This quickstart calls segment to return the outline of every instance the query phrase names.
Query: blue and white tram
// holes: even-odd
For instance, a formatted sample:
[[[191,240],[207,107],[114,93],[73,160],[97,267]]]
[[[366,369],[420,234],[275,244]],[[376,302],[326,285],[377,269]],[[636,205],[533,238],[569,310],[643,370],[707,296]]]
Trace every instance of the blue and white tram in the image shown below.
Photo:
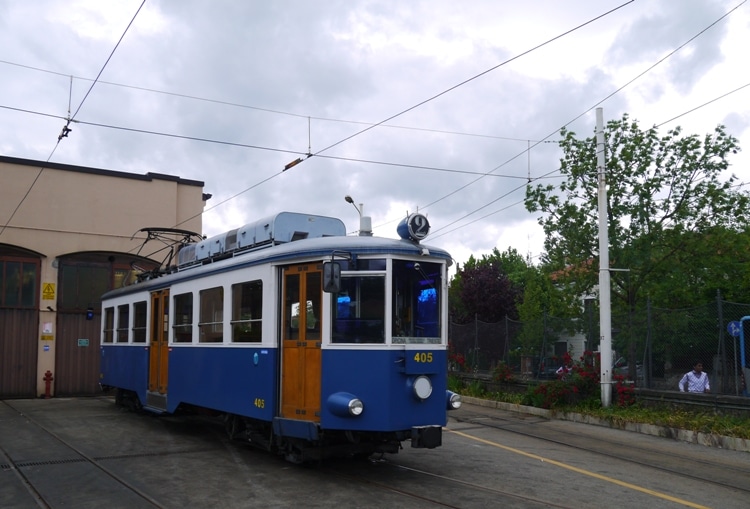
[[[230,435],[285,455],[290,461],[301,462],[336,455],[366,455],[377,452],[397,453],[403,441],[410,440],[412,447],[429,448],[440,446],[448,409],[460,407],[460,397],[447,389],[447,268],[452,261],[448,252],[419,244],[430,227],[424,215],[412,214],[399,225],[400,240],[365,236],[347,236],[343,222],[327,217],[285,212],[215,237],[180,246],[176,264],[135,284],[108,292],[102,300],[101,383],[105,389],[115,388],[117,402],[159,413],[173,413],[180,408],[201,407],[223,415]]]

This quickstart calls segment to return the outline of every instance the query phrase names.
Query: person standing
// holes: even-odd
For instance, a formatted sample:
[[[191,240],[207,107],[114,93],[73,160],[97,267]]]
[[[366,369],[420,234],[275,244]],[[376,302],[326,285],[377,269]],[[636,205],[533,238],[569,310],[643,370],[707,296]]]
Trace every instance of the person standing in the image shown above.
[[[693,370],[685,374],[680,380],[678,386],[680,392],[686,392],[684,391],[695,393],[706,393],[710,392],[710,385],[708,375],[703,372],[703,367],[702,362],[696,361],[694,364]]]

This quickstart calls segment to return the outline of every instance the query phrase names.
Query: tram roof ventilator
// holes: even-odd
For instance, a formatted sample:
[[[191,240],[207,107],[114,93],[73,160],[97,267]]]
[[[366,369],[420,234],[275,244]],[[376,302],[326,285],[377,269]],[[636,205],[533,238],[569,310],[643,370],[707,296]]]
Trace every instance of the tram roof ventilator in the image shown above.
[[[178,253],[177,262],[178,269],[184,268],[214,260],[233,256],[241,252],[269,247],[279,244],[310,238],[337,236],[346,236],[346,227],[340,219],[330,217],[289,212],[281,212],[275,215],[250,223],[238,228],[219,234],[196,243],[184,245]]]

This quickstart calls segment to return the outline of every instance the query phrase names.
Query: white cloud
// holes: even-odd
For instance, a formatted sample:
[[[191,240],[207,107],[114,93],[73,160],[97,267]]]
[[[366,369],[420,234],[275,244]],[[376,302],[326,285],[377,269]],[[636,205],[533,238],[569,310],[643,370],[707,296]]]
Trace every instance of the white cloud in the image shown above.
[[[73,123],[73,132],[59,146],[52,161],[143,173],[151,171],[205,181],[205,191],[214,194],[204,218],[204,232],[214,234],[286,209],[342,217],[349,231],[358,230],[358,214],[343,198],[348,193],[372,217],[376,235],[394,237],[396,224],[409,210],[427,213],[435,233],[427,242],[447,248],[458,262],[511,247],[538,260],[544,242],[542,230],[522,205],[526,177],[536,178],[556,170],[561,153],[554,143],[534,144],[580,116],[569,128],[581,136],[593,136],[594,114],[585,112],[736,6],[727,1],[633,2],[524,56],[513,58],[625,2],[545,1],[521,4],[485,0],[468,3],[438,1],[392,2],[302,1],[226,2],[146,2],[75,119],[80,121],[224,142],[215,143]],[[65,120],[9,109],[14,108],[63,117],[76,110],[141,1],[39,1],[0,3],[0,154],[45,160],[52,150]],[[750,7],[744,6],[602,104],[606,119],[616,119],[627,113],[646,127],[667,121],[749,82]],[[750,139],[750,86],[742,90],[665,125],[663,130],[682,124],[686,133],[706,134],[723,122],[747,149],[733,160],[732,172],[750,182],[747,150]],[[387,122],[342,142],[345,138],[416,105],[508,60],[505,64]],[[333,146],[282,174],[283,165],[309,150],[314,153]]]

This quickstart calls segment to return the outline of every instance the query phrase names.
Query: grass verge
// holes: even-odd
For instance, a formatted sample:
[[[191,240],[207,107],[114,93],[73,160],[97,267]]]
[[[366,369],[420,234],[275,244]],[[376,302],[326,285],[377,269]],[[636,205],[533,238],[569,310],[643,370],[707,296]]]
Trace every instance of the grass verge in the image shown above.
[[[619,425],[630,423],[641,423],[744,439],[750,439],[750,419],[745,417],[682,409],[671,406],[643,406],[637,402],[624,406],[613,405],[606,408],[602,407],[600,397],[590,396],[571,403],[564,400],[555,401],[551,406],[542,405],[538,396],[540,384],[529,388],[526,393],[500,392],[487,392],[481,382],[475,381],[468,384],[454,377],[449,377],[449,389],[460,394],[473,397],[522,405],[543,407],[593,416]]]

